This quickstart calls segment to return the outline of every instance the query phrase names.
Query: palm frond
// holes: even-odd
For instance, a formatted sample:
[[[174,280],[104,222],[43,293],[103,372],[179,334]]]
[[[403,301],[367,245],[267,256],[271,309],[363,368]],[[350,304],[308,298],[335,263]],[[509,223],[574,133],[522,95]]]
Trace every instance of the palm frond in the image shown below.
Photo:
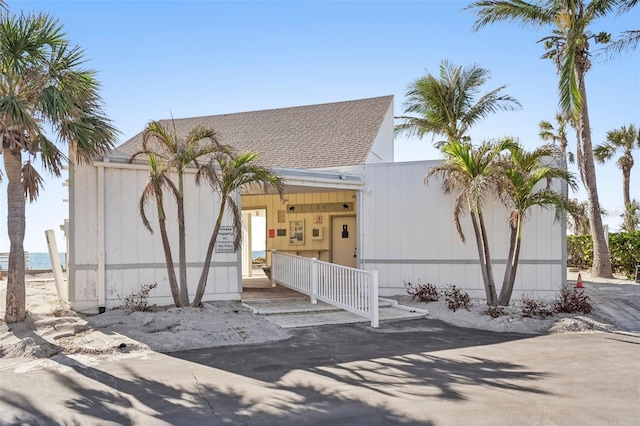
[[[476,20],[472,28],[476,31],[489,24],[500,22],[514,22],[519,24],[524,27],[528,25],[538,27],[554,22],[556,14],[553,6],[553,2],[544,3],[531,3],[519,0],[504,1],[488,0],[474,1],[463,9],[468,10],[472,10],[476,16]]]
[[[33,166],[29,160],[23,165],[22,170],[22,181],[24,189],[25,197],[31,202],[36,201],[39,196],[40,190],[44,188],[44,180],[41,176]]]
[[[227,200],[227,207],[231,212],[232,223],[236,229],[241,229],[242,217],[241,210],[234,199],[230,196]],[[243,232],[235,232],[234,241],[234,250],[239,250],[242,244],[243,236]]]
[[[152,151],[169,157],[170,153],[174,153],[178,151],[177,142],[177,135],[174,130],[172,135],[159,121],[150,121],[146,126],[142,136],[142,150],[147,151]]]
[[[578,77],[577,65],[575,56],[576,44],[575,40],[569,39],[561,61],[560,70],[560,75],[558,87],[559,93],[559,104],[563,113],[571,117],[573,121],[578,121],[579,114],[581,111],[582,102]]]
[[[37,136],[35,141],[39,149],[43,168],[55,176],[60,177],[64,163],[69,163],[69,160],[65,154],[51,141],[41,134]]]

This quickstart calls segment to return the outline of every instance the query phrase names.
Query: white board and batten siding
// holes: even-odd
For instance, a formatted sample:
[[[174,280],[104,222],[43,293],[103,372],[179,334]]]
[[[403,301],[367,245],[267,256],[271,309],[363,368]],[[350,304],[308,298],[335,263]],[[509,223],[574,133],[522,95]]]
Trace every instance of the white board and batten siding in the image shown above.
[[[150,233],[142,223],[138,205],[142,191],[148,177],[146,166],[117,163],[96,163],[96,165],[75,166],[72,176],[73,182],[70,202],[73,244],[70,248],[70,297],[75,310],[90,312],[102,307],[108,309],[121,305],[124,298],[139,291],[146,284],[157,283],[157,288],[150,293],[149,304],[172,305],[173,301],[168,283],[165,259],[157,218],[155,199],[151,199],[145,210],[155,233]],[[185,205],[187,276],[191,300],[194,295],[214,223],[218,213],[219,199],[206,185],[198,187],[193,184],[193,174],[189,172],[185,175]],[[239,300],[241,289],[239,253],[214,253],[212,265],[203,300]],[[166,194],[165,204],[167,232],[171,242],[174,265],[178,277],[178,251],[177,206]],[[223,225],[229,225],[227,215]]]
[[[361,200],[360,211],[362,219],[362,242],[361,265],[366,270],[378,270],[381,296],[405,294],[403,283],[431,283],[440,288],[453,284],[475,296],[485,296],[474,233],[468,214],[462,220],[466,243],[459,242],[452,220],[454,198],[444,193],[439,182],[433,179],[426,188],[423,182],[428,169],[436,165],[437,161],[365,165],[364,174],[365,186]],[[562,221],[554,221],[553,210],[535,209],[524,225],[519,265],[514,290],[514,297],[518,298],[524,294],[551,298],[566,284],[565,229]],[[488,200],[484,213],[487,226],[495,280],[499,292],[501,286],[508,253],[509,235],[506,212],[498,201]]]

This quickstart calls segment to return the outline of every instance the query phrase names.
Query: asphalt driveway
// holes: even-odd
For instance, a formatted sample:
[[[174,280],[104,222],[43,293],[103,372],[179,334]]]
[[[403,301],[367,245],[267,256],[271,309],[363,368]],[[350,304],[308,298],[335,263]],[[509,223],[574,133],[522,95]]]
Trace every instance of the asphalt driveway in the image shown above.
[[[333,425],[460,424],[591,424],[640,425],[640,335],[629,333],[597,333],[538,336],[496,333],[458,328],[430,319],[386,323],[376,330],[363,325],[331,326],[295,330],[293,339],[266,345],[236,346],[177,353],[122,354],[106,358],[60,356],[42,360],[0,359],[0,424],[31,424],[216,425],[227,424],[270,425],[329,424]]]

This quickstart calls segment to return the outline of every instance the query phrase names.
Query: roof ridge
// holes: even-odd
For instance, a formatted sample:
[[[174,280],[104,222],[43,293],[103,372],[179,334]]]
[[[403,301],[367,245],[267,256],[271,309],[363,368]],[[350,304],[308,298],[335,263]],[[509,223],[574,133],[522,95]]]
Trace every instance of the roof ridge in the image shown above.
[[[301,105],[285,107],[281,107],[243,111],[219,114],[213,114],[198,116],[192,116],[176,118],[164,118],[157,120],[161,122],[174,120],[197,119],[203,119],[213,117],[222,117],[231,116],[239,114],[244,114],[268,112],[289,110],[307,108],[323,107],[333,105],[352,103],[374,100],[381,100],[386,98],[393,99],[394,95],[383,95],[374,97],[354,99],[340,101]]]

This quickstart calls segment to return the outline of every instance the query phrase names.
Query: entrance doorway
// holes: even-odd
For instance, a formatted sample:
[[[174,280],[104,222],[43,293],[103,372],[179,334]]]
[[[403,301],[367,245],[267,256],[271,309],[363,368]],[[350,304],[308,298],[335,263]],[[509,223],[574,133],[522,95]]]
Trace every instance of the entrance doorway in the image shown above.
[[[357,267],[357,253],[356,216],[333,216],[331,219],[331,253],[332,263],[355,268]]]
[[[266,209],[251,209],[242,211],[243,231],[244,236],[242,246],[242,276],[253,276],[256,271],[260,274],[262,274],[260,267],[266,263],[266,238],[267,234],[266,223]]]

